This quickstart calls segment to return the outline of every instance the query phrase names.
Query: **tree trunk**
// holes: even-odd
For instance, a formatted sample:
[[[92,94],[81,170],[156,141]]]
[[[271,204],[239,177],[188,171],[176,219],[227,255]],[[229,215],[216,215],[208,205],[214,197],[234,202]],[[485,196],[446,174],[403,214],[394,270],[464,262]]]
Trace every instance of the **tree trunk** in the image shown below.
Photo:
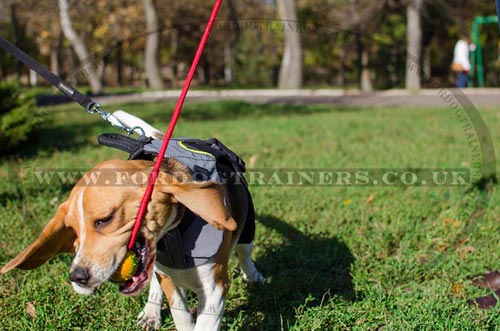
[[[116,64],[117,77],[117,81],[119,86],[123,86],[124,85],[123,72],[123,44],[120,40],[117,44],[116,51],[116,60],[115,64]]]
[[[62,67],[65,68],[70,68],[69,71],[73,70],[71,69],[77,67],[76,59],[75,58],[74,52],[71,48],[67,48],[64,50],[65,56],[65,57],[68,61],[67,60],[68,64]],[[67,80],[71,85],[75,86],[78,84],[77,77],[76,75],[72,74],[68,76]]]
[[[340,47],[339,54],[339,65],[336,80],[336,85],[342,87],[345,85],[345,73],[344,66],[346,54],[346,52],[343,44],[342,44],[338,47]]]
[[[51,49],[50,54],[50,70],[57,75],[59,75],[59,59],[58,50],[56,49]]]
[[[11,20],[13,31],[13,43],[16,45],[20,45],[22,37],[21,27],[20,27],[18,18],[17,17],[17,11],[16,4],[12,2],[11,7]],[[16,77],[19,81],[22,75],[21,66],[21,62],[16,59],[15,63],[16,73]]]
[[[369,56],[366,50],[363,42],[358,28],[355,28],[355,42],[357,50],[357,55],[358,75],[359,83],[362,91],[369,93],[373,91],[371,79],[371,73],[368,66],[369,62]]]
[[[233,62],[233,54],[229,39],[224,42],[224,79],[225,83],[229,84],[232,82],[233,78],[232,72]]]
[[[176,32],[175,32],[171,34],[170,49],[171,59],[173,60],[169,61],[172,63],[170,64],[172,75],[171,84],[174,89],[177,85],[177,64],[174,60],[177,53],[178,45],[179,39],[178,41],[178,36]]]
[[[405,89],[416,90],[420,89],[421,68],[420,64],[421,60],[422,38],[421,15],[421,11],[423,3],[423,0],[409,0],[407,7],[407,55],[406,66]]]
[[[371,78],[371,72],[368,66],[369,62],[369,56],[367,51],[363,47],[361,54],[361,90],[364,92],[371,93],[373,90]]]
[[[426,82],[430,80],[432,76],[431,71],[431,48],[429,45],[428,47],[424,47],[423,56],[422,66],[423,72],[423,77]]]
[[[63,48],[63,37],[62,33],[59,33],[56,40],[52,46],[50,52],[49,59],[50,57],[50,70],[57,75],[60,75],[61,69],[61,52]]]
[[[83,67],[83,72],[89,83],[92,93],[97,94],[102,92],[102,83],[92,63],[88,60],[90,57],[89,52],[81,37],[76,32],[73,28],[71,18],[69,14],[69,5],[67,0],[58,0],[60,13],[60,18],[61,28],[65,36],[71,44],[80,61],[80,62]]]
[[[57,47],[50,49],[50,70],[57,75],[60,75],[59,68],[59,51],[58,47]]]
[[[230,32],[227,38],[224,43],[224,79],[226,83],[230,84],[233,80],[233,71],[235,64],[236,48],[237,44],[240,34],[240,30],[238,22],[238,14],[236,8],[236,0],[227,0],[228,11],[227,19],[231,27]]]
[[[368,93],[372,92],[371,72],[368,66],[369,64],[369,56],[362,39],[362,32],[360,29],[360,12],[359,5],[357,0],[351,0],[351,6],[352,20],[354,23],[354,34],[357,56],[358,78],[361,90]]]
[[[145,13],[147,34],[146,44],[144,56],[145,60],[145,70],[149,86],[155,89],[163,89],[164,85],[161,76],[160,66],[158,60],[159,39],[160,35],[158,18],[154,2],[154,0],[142,0]]]
[[[278,12],[284,28],[284,51],[278,78],[278,89],[296,89],[302,87],[302,49],[299,24],[297,21],[297,16],[295,0],[277,0]]]
[[[8,5],[7,1],[1,1],[0,4],[0,23],[7,23],[9,22],[8,11],[7,9]]]
[[[207,57],[206,53],[202,58],[201,64],[202,70],[203,82],[208,85],[211,81],[211,65],[207,58]]]
[[[30,69],[29,70],[29,79],[30,87],[36,87],[38,84],[38,79],[37,74],[34,70]]]

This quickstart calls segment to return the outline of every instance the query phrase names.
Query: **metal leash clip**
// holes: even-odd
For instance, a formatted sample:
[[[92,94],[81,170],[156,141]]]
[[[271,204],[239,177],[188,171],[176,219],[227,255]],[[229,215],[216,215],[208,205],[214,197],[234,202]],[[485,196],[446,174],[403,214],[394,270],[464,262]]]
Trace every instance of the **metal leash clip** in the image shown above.
[[[98,102],[95,102],[88,104],[86,111],[90,114],[101,113],[100,108],[100,104]]]
[[[117,127],[127,132],[127,135],[130,136],[135,130],[139,130],[141,133],[141,135],[145,135],[145,131],[142,127],[138,126],[137,126],[130,128],[123,124],[117,117],[110,113],[106,111],[100,109],[100,104],[96,102],[91,104],[90,104],[86,111],[90,114],[94,114],[96,113],[100,115],[102,119],[108,122],[113,126]]]

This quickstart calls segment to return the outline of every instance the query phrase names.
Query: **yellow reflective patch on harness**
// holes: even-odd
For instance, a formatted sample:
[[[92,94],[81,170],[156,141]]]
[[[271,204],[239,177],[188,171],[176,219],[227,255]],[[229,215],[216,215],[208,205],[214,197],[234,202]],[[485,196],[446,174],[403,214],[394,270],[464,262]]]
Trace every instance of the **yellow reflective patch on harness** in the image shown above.
[[[190,148],[186,146],[183,142],[183,141],[178,140],[180,141],[177,142],[180,147],[193,153],[202,154],[207,155],[215,159],[215,156],[207,152]]]

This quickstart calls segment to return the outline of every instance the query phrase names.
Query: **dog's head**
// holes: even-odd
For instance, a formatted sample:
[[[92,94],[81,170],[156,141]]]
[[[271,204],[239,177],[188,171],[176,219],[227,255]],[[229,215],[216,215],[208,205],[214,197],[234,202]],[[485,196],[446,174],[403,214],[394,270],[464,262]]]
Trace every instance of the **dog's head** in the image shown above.
[[[55,216],[49,222],[36,240],[17,256],[0,269],[0,275],[14,268],[31,269],[38,267],[59,253],[68,252],[76,253],[70,269],[70,277],[74,290],[81,294],[90,294],[100,285],[109,279],[125,258],[132,229],[153,163],[149,161],[131,161],[111,160],[100,164],[86,174],[73,189],[67,201],[60,205]],[[178,210],[181,203],[218,229],[236,230],[237,225],[228,211],[226,194],[221,185],[211,182],[193,182],[184,167],[171,159],[159,174],[146,215],[139,232],[135,249],[136,254],[139,258],[139,266],[133,278],[119,285],[121,292],[130,295],[139,293],[150,280],[156,255],[156,242],[164,231],[173,227],[180,220]]]

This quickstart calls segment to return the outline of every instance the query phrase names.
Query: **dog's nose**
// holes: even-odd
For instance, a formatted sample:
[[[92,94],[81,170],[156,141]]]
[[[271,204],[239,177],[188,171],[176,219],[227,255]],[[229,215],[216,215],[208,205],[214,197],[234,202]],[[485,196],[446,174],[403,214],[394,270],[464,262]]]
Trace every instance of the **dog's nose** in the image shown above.
[[[87,285],[90,277],[88,270],[89,269],[78,267],[71,271],[69,277],[71,281],[77,283],[81,285]]]

